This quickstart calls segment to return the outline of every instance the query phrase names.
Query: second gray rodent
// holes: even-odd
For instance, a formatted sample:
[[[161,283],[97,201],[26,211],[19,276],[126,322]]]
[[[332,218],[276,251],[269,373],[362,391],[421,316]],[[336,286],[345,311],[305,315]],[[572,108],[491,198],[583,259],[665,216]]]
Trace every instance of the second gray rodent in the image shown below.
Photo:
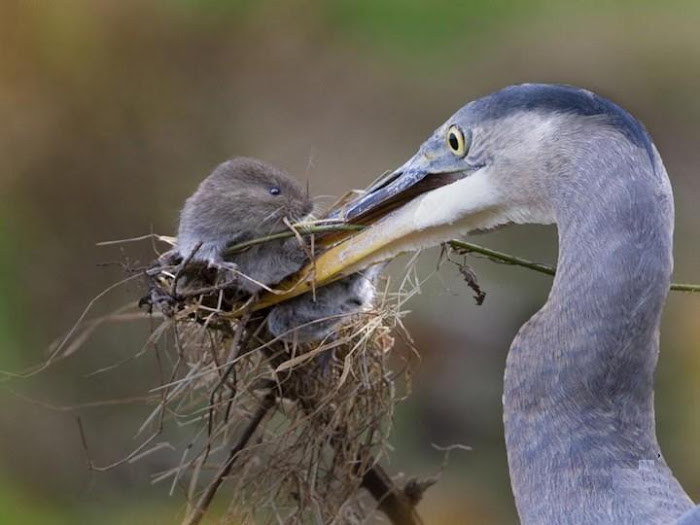
[[[309,217],[313,209],[312,201],[295,180],[283,171],[255,159],[238,157],[220,164],[199,186],[195,193],[187,199],[180,216],[177,251],[182,258],[212,266],[225,273],[239,276],[236,287],[248,293],[255,293],[261,290],[260,283],[266,286],[274,285],[301,268],[309,258],[296,237],[253,246],[240,253],[226,254],[227,248],[233,244],[288,230],[283,218],[294,223]],[[268,327],[272,335],[288,341],[305,342],[324,338],[348,316],[368,308],[374,299],[376,270],[369,270],[345,278],[316,290],[315,299],[308,293],[272,308],[268,320]]]

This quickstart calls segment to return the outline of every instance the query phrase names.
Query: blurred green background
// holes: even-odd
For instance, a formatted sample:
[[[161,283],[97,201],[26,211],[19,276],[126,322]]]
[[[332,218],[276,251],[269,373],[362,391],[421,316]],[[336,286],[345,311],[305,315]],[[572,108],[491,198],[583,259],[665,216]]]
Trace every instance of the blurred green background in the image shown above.
[[[318,195],[336,195],[366,185],[378,174],[402,163],[433,130],[465,102],[509,84],[531,81],[569,83],[592,89],[622,104],[646,124],[664,157],[676,194],[676,281],[700,281],[700,178],[696,172],[700,162],[700,3],[693,1],[406,1],[64,0],[2,0],[0,12],[0,370],[18,370],[42,360],[49,344],[72,325],[90,299],[124,274],[119,261],[147,261],[152,254],[147,245],[97,248],[95,242],[155,232],[173,234],[182,201],[215,164],[232,155],[254,155],[291,171]],[[430,446],[463,443],[474,450],[454,454],[440,482],[430,490],[420,508],[427,524],[515,523],[501,425],[501,387],[505,354],[517,328],[544,302],[551,281],[547,277],[474,259],[473,264],[489,297],[479,308],[456,270],[446,266],[425,285],[406,322],[423,354],[412,397],[399,409],[390,471],[418,475],[435,474],[443,457]],[[60,406],[143,393],[153,381],[153,368],[138,363],[116,373],[86,378],[86,373],[134,352],[145,339],[149,326],[130,325],[103,329],[78,356],[35,378],[2,383],[0,421],[0,524],[162,524],[177,522],[183,499],[169,496],[167,483],[150,485],[150,475],[173,461],[173,455],[155,455],[105,473],[88,472],[74,413]],[[664,318],[657,392],[657,417],[664,454],[693,499],[700,500],[700,322],[700,297],[673,293]],[[80,410],[93,457],[102,465],[118,459],[135,446],[134,431],[147,409],[138,405]],[[554,262],[557,241],[553,228],[518,227],[480,237],[477,242],[544,262]],[[102,313],[139,295],[136,284],[110,295],[97,311]],[[438,251],[422,254],[421,274],[434,272]]]

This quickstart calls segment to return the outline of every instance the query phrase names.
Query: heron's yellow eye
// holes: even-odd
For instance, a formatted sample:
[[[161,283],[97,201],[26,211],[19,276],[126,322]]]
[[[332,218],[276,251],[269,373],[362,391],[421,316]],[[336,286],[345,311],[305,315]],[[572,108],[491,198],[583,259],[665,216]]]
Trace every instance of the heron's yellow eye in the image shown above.
[[[466,155],[468,147],[464,133],[457,126],[453,125],[448,129],[446,138],[449,149],[455,156],[462,157]]]

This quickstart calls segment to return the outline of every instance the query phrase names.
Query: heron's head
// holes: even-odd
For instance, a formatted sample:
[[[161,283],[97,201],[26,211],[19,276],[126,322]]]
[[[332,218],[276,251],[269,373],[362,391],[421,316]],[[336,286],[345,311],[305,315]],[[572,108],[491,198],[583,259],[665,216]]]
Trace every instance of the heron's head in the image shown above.
[[[361,196],[344,208],[344,218],[349,222],[369,224],[368,228],[325,253],[316,262],[316,278],[322,282],[407,251],[439,244],[456,235],[490,229],[511,223],[552,223],[556,221],[558,192],[572,181],[562,184],[562,179],[572,175],[571,165],[585,163],[601,144],[631,144],[647,154],[653,148],[643,127],[625,111],[611,102],[588,91],[567,86],[526,84],[510,87],[467,104],[453,115],[430,136],[407,162],[375,183]]]

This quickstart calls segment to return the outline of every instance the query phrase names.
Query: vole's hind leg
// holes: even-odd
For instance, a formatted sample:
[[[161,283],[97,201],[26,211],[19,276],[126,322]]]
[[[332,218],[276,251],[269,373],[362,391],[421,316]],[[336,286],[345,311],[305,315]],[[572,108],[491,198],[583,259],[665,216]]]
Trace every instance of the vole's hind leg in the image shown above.
[[[340,325],[351,319],[353,315],[366,310],[372,305],[375,295],[375,281],[380,269],[373,267],[366,271],[354,274],[316,290],[315,300],[310,292],[280,304],[272,309],[268,318],[268,328],[272,335],[287,341],[295,341],[303,342],[318,341],[330,335]]]

